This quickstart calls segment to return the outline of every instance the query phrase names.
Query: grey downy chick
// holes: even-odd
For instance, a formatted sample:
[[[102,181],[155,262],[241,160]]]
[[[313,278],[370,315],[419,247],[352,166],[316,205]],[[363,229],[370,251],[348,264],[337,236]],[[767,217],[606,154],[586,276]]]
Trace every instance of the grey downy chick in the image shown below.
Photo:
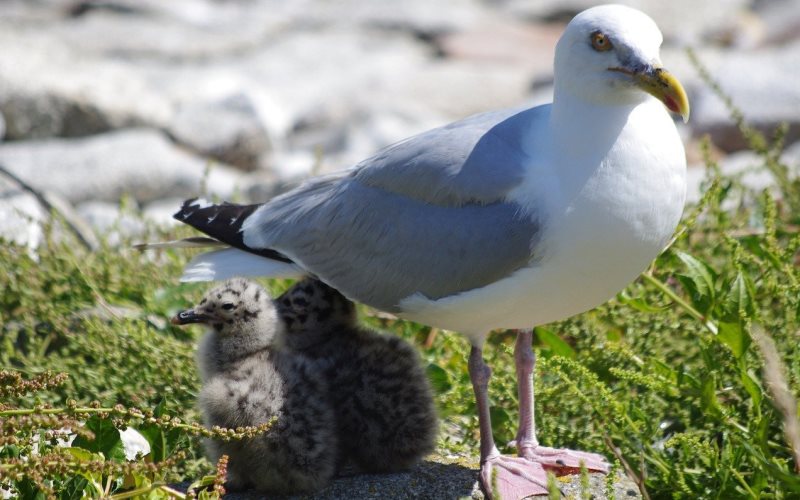
[[[296,284],[275,301],[287,328],[286,345],[319,363],[329,385],[336,414],[340,450],[343,455],[341,464],[351,461],[366,472],[390,472],[408,469],[434,449],[438,423],[431,389],[417,352],[410,344],[395,336],[382,334],[359,324],[354,304],[335,290],[317,280],[307,279]]]
[[[229,428],[261,425],[276,416],[277,420],[267,433],[242,440],[207,440],[206,447],[209,458],[215,462],[223,453],[229,456],[227,485],[232,489],[252,488],[277,493],[312,492],[326,485],[334,475],[337,455],[337,439],[333,409],[328,398],[328,384],[312,363],[304,355],[284,349],[285,329],[268,294],[261,286],[237,277],[208,292],[196,307],[179,313],[172,320],[175,324],[203,323],[211,327],[200,343],[197,356],[202,382],[199,403],[205,425]]]

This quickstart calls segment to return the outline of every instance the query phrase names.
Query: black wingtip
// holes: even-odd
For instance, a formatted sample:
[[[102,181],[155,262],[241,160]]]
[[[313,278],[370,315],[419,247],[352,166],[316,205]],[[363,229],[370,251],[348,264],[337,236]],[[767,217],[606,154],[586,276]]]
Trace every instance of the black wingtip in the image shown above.
[[[181,207],[177,212],[173,214],[173,218],[179,221],[184,222],[189,216],[194,211],[193,208],[200,208],[201,204],[200,202],[206,201],[198,197],[195,197],[184,201]]]
[[[276,251],[269,249],[257,249],[251,248],[244,244],[243,235],[241,231],[244,221],[262,205],[258,204],[242,205],[225,202],[221,204],[214,204],[202,198],[192,198],[183,202],[182,206],[173,216],[176,220],[189,225],[215,239],[229,245],[254,254],[285,262],[292,262],[290,259]]]

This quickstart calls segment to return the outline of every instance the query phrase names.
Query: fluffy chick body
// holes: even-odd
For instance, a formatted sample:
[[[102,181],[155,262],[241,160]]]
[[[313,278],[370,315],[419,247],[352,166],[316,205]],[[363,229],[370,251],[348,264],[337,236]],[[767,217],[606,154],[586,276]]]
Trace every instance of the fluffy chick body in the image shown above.
[[[211,327],[201,342],[197,356],[202,382],[199,404],[206,425],[230,428],[258,425],[277,418],[269,431],[253,438],[227,441],[212,439],[206,442],[207,455],[215,462],[223,453],[229,456],[228,486],[234,489],[252,488],[277,493],[293,493],[314,491],[326,485],[334,475],[337,452],[337,440],[334,414],[328,396],[328,385],[315,366],[304,355],[284,349],[285,329],[267,292],[258,285],[243,279],[233,279],[208,292],[196,308],[179,314],[174,322],[203,322]]]
[[[430,386],[416,350],[408,343],[394,336],[382,334],[359,324],[354,304],[335,290],[316,280],[308,279],[296,284],[276,301],[278,311],[287,327],[286,343],[288,347],[316,361],[329,384],[336,417],[342,463],[352,460],[361,469],[368,472],[390,472],[408,469],[434,449],[438,422]]]

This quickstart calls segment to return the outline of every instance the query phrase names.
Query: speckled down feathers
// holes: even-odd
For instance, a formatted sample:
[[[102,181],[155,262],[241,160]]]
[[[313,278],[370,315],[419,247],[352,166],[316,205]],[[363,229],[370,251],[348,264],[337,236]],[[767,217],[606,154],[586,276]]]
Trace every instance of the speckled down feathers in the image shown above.
[[[438,423],[430,386],[416,351],[410,344],[394,336],[384,335],[359,325],[354,305],[335,290],[318,281],[309,279],[298,283],[276,300],[279,313],[287,327],[286,343],[289,348],[301,352],[314,360],[323,372],[329,385],[336,414],[338,433],[343,462],[351,460],[361,469],[368,472],[388,472],[408,469],[434,449]]]
[[[206,425],[231,428],[258,425],[277,417],[275,424],[268,432],[255,438],[238,441],[208,440],[207,447],[209,458],[215,460],[224,453],[230,456],[227,487],[235,489],[251,488],[278,493],[310,492],[325,486],[334,475],[337,443],[333,410],[328,399],[328,385],[315,366],[303,355],[283,348],[284,327],[278,320],[271,298],[260,286],[240,279],[230,281],[208,292],[196,310],[222,312],[221,306],[232,301],[236,307],[226,312],[239,311],[236,322],[211,320],[213,328],[202,340],[197,356],[203,382],[198,402]]]

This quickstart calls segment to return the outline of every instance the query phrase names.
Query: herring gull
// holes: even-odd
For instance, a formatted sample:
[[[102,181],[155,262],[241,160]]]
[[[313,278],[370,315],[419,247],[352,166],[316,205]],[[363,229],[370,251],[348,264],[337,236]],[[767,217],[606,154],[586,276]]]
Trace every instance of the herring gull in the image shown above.
[[[535,433],[532,376],[534,368],[531,327],[569,317],[603,303],[637,277],[668,242],[681,216],[685,197],[685,153],[669,110],[688,120],[689,102],[679,81],[662,67],[659,55],[662,35],[652,19],[636,9],[610,4],[582,11],[568,24],[555,49],[553,103],[528,109],[496,111],[476,115],[391,145],[346,171],[313,179],[261,205],[210,205],[194,200],[187,201],[175,217],[231,247],[197,256],[187,267],[183,280],[223,279],[234,273],[278,277],[312,275],[350,298],[404,318],[464,334],[472,345],[468,366],[477,402],[480,432],[481,482],[490,497],[517,498],[546,492],[546,469],[574,470],[583,461],[590,470],[607,471],[607,464],[601,455],[540,446]],[[519,329],[515,350],[520,410],[516,457],[499,454],[492,437],[487,387],[491,371],[482,359],[483,342],[494,329]]]

